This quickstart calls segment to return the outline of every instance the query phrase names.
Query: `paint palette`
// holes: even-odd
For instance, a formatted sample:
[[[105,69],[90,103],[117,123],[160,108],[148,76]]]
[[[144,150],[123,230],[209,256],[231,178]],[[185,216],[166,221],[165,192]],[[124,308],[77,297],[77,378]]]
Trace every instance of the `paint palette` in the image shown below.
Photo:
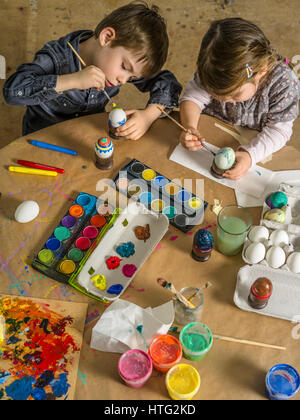
[[[127,288],[142,265],[154,250],[167,231],[169,226],[169,219],[163,214],[158,214],[147,209],[143,204],[136,202],[131,202],[122,212],[118,217],[112,227],[86,261],[76,280],[77,284],[91,296],[110,302],[116,300]],[[137,233],[146,226],[146,236],[142,237]]]
[[[69,283],[69,280],[77,276],[87,258],[95,248],[104,234],[109,228],[114,220],[113,209],[102,200],[92,195],[85,193],[79,193],[76,199],[61,220],[45,243],[43,247],[34,258],[32,265],[34,268],[46,275],[60,282]]]
[[[174,182],[134,158],[122,169],[114,180],[119,191],[127,195],[131,199],[142,203],[150,210],[156,213],[161,213],[166,215],[172,225],[184,232],[188,232],[193,226],[202,223],[207,203],[203,200],[182,187],[179,183]]]

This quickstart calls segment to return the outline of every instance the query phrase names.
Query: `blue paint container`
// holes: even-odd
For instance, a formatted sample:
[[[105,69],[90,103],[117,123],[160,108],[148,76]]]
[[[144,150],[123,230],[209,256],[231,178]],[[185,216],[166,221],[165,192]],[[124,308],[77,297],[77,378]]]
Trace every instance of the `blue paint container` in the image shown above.
[[[271,400],[286,400],[294,396],[298,392],[300,385],[300,378],[298,373],[295,368],[289,365],[285,364],[279,364],[272,367],[269,371],[266,376],[266,391],[267,397]]]

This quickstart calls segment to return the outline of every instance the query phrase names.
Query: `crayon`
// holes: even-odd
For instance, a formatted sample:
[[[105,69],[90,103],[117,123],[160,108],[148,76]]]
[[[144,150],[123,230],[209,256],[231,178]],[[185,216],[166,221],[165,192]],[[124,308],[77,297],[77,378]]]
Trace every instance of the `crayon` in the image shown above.
[[[27,166],[29,168],[42,169],[46,171],[52,171],[60,173],[58,174],[62,174],[66,171],[65,170],[60,168],[56,168],[53,166],[45,165],[42,163],[31,162],[28,160],[23,160],[19,159],[18,162],[19,165]]]
[[[42,175],[55,177],[59,174],[56,172],[46,170],[36,169],[24,167],[13,166],[9,166],[9,168],[8,168],[10,172],[14,172],[27,174],[38,175]]]
[[[68,154],[73,155],[77,155],[77,152],[73,150],[50,144],[45,142],[33,140],[29,140],[30,144],[31,144],[38,147],[52,150]]]

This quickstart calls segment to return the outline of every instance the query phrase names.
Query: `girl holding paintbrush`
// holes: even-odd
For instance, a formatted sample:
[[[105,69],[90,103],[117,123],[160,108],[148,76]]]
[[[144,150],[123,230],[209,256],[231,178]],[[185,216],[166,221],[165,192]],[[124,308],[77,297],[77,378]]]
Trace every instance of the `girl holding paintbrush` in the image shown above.
[[[298,106],[300,95],[300,84],[287,59],[283,59],[280,55],[272,46],[261,30],[255,24],[240,18],[229,18],[213,22],[202,41],[194,79],[189,82],[180,101],[180,115],[182,124],[189,132],[183,131],[180,137],[181,144],[189,150],[196,151],[202,147],[203,138],[197,128],[201,112],[230,124],[244,126],[255,129],[260,132],[249,144],[238,148],[236,155],[236,166],[224,173],[225,177],[235,180],[244,176],[249,168],[283,147],[291,137],[293,124],[299,113]]]

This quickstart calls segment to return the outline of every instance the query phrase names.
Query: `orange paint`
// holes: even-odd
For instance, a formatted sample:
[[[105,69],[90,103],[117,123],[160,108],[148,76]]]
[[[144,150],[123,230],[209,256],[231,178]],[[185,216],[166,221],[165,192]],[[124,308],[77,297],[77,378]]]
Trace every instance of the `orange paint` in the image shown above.
[[[160,335],[152,340],[149,347],[149,354],[152,360],[155,369],[164,373],[168,371],[174,365],[179,362],[182,356],[182,348],[180,342],[174,337],[170,335]]]

